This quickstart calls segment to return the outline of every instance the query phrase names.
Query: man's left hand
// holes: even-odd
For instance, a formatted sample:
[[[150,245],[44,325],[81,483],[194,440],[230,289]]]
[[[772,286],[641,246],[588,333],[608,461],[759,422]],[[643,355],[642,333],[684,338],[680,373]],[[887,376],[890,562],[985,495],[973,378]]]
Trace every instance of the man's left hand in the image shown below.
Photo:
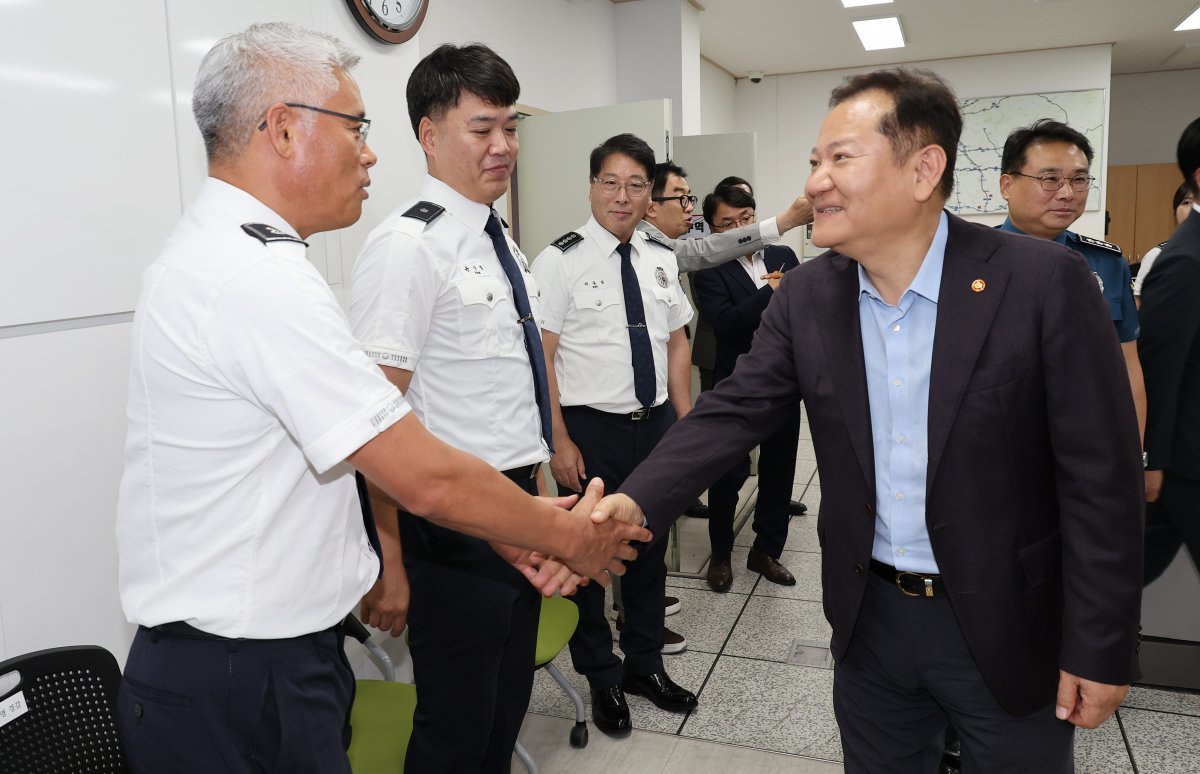
[[[1096,728],[1108,719],[1125,698],[1129,689],[1129,685],[1112,685],[1091,681],[1060,670],[1060,675],[1056,704],[1056,715],[1059,719],[1068,721],[1081,728],[1090,729]]]

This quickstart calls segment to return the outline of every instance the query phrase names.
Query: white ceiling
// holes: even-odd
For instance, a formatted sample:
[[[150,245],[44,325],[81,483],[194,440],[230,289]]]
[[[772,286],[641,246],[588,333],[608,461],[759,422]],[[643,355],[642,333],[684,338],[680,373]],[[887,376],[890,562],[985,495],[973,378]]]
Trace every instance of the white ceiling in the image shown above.
[[[1122,74],[1200,67],[1200,30],[1173,33],[1174,27],[1196,8],[1200,0],[897,0],[890,4],[844,9],[839,0],[697,0],[705,10],[700,14],[701,54],[739,79],[751,70],[764,70],[767,75],[892,64],[924,60],[1107,43],[1114,43],[1112,72]],[[853,30],[852,20],[898,15],[907,47],[866,53]]]

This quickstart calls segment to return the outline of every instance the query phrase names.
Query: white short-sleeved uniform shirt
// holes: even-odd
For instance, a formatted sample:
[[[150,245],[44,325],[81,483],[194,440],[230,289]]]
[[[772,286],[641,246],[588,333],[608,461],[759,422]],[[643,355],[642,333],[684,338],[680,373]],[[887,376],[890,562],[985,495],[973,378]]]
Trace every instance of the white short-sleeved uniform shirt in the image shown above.
[[[120,487],[117,523],[121,603],[129,620],[148,627],[179,620],[210,633],[233,638],[287,638],[326,629],[344,617],[376,580],[379,564],[366,536],[353,471],[343,460],[410,411],[404,399],[363,353],[327,284],[306,258],[304,244],[293,241],[262,242],[243,231],[241,224],[258,223],[295,235],[283,218],[244,191],[210,177],[175,228],[158,259],[146,270],[133,324],[125,468]]]
[[[540,287],[545,330],[560,335],[554,364],[562,406],[583,405],[614,413],[634,412],[642,407],[635,395],[630,345],[621,276],[621,259],[616,249],[620,241],[592,218],[576,232],[583,238],[563,250],[553,244],[546,248],[535,261],[532,269]],[[690,321],[694,313],[680,284],[676,258],[672,249],[647,237],[642,231],[635,231],[630,241],[632,263],[638,277],[655,364],[657,388],[655,406],[667,401],[667,341],[670,334]]]
[[[442,441],[485,460],[500,471],[548,460],[549,454],[543,439],[530,362],[510,285],[484,227],[492,208],[466,199],[441,181],[426,175],[419,199],[402,204],[369,235],[353,269],[350,322],[368,357],[381,364],[413,372],[406,398],[424,425]],[[543,325],[537,285],[518,246],[506,236],[507,243],[522,272],[535,321]],[[428,222],[405,215],[420,200],[441,206],[446,210]]]

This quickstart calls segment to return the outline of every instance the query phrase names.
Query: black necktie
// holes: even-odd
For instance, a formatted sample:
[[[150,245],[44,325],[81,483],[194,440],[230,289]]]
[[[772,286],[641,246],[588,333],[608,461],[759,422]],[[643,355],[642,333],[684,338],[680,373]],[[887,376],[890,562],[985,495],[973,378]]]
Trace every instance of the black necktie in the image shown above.
[[[631,246],[628,242],[617,246],[617,251],[621,258],[621,277],[631,350],[631,359],[634,377],[635,395],[639,403],[644,407],[653,407],[657,393],[655,367],[652,348],[646,322],[640,287],[631,259]]]
[[[494,249],[511,287],[513,299],[524,335],[525,344],[532,372],[542,429],[542,435],[549,450],[553,453],[552,436],[552,423],[550,409],[548,380],[540,333],[532,314],[527,290],[521,270],[509,249],[497,214],[493,209],[484,228],[493,243]]]

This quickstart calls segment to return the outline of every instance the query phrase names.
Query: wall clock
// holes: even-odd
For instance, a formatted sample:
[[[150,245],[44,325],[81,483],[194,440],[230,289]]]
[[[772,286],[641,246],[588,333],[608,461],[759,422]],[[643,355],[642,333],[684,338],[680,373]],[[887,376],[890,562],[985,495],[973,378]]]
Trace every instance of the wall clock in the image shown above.
[[[383,43],[394,44],[403,43],[415,35],[425,18],[429,0],[346,0],[347,5],[359,25],[373,38]]]

